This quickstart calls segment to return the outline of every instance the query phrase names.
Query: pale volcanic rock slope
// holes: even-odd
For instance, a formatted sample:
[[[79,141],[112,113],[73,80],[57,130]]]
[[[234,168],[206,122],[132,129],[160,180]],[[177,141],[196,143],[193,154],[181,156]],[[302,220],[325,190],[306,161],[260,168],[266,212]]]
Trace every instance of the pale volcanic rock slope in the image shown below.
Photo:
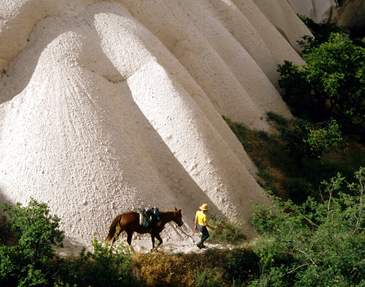
[[[117,214],[143,206],[157,206],[162,210],[176,208],[182,209],[184,222],[183,232],[191,232],[195,211],[201,203],[209,203],[212,214],[220,214],[244,223],[243,230],[250,237],[251,199],[263,204],[267,201],[255,179],[256,168],[239,142],[224,121],[222,115],[256,129],[271,130],[265,119],[265,112],[273,111],[288,117],[292,116],[277,90],[277,65],[286,59],[298,64],[304,63],[293,46],[294,39],[309,33],[288,5],[281,5],[279,19],[266,16],[254,2],[250,0],[160,0],[80,1],[52,0],[9,0],[0,2],[0,62],[2,73],[0,81],[0,203],[27,203],[31,197],[48,204],[52,212],[59,216],[67,237],[66,244],[70,247],[88,246],[94,237],[100,240],[105,238],[111,221]],[[170,224],[163,237],[175,241],[188,239]],[[295,34],[290,29],[277,31],[282,20],[282,27],[294,27]],[[272,1],[278,8],[281,1]]]

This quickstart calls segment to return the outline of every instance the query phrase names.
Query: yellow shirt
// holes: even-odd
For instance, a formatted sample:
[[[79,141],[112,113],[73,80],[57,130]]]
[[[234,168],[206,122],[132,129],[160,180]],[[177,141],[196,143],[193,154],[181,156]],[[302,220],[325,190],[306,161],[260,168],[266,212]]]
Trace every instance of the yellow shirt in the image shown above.
[[[196,218],[199,220],[197,221],[199,225],[203,226],[207,225],[204,223],[207,221],[207,217],[206,214],[199,210],[196,213]]]

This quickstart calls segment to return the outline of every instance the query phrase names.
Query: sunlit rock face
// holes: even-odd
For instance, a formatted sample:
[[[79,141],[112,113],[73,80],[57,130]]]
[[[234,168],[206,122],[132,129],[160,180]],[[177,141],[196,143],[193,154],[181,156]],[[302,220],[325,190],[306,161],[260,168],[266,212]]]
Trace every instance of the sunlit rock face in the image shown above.
[[[252,128],[271,131],[264,114],[269,110],[291,118],[290,111],[282,100],[277,87],[277,65],[286,60],[302,65],[296,41],[309,32],[286,1],[272,0],[268,6],[261,0],[148,0],[99,1],[95,0],[7,0],[0,3],[0,203],[27,203],[31,197],[48,204],[52,212],[62,218],[61,225],[66,234],[66,244],[70,249],[89,245],[94,236],[100,240],[105,238],[111,221],[117,214],[142,206],[158,206],[161,210],[177,208],[182,209],[185,233],[191,232],[195,211],[201,203],[209,203],[211,214],[222,215],[242,223],[244,231],[249,238],[252,232],[250,224],[252,200],[263,204],[267,201],[255,179],[256,168],[221,116],[243,123]],[[163,237],[174,242],[187,240],[186,236],[169,224]]]

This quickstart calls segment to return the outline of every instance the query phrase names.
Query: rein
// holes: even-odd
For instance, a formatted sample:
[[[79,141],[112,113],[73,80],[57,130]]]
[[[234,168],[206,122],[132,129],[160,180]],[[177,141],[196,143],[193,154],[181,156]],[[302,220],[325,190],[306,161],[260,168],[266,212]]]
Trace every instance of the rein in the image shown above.
[[[181,231],[182,233],[189,237],[193,238],[193,236],[189,235],[186,233],[185,232],[183,229],[175,229]],[[185,223],[184,224],[185,226]]]
[[[188,237],[193,238],[193,236],[187,234],[183,229],[179,228],[174,228],[177,232],[181,232]],[[186,224],[184,223],[186,222],[183,222],[183,225],[181,227]],[[176,215],[175,216],[175,211],[174,214],[174,219]]]

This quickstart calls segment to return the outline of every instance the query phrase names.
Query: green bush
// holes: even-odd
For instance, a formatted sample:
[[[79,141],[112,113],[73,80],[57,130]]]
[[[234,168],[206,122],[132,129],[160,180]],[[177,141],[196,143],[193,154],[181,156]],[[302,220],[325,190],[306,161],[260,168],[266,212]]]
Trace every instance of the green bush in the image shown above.
[[[320,121],[327,120],[331,117],[335,118],[344,127],[359,127],[365,123],[365,104],[364,100],[365,94],[365,48],[355,45],[347,35],[342,33],[332,33],[327,41],[319,45],[308,48],[308,53],[302,56],[307,64],[300,67],[286,60],[283,65],[279,65],[278,72],[280,73],[279,86],[285,90],[284,100],[294,109],[293,112],[298,116],[302,116],[309,113],[314,121]]]
[[[15,207],[5,204],[3,208],[8,214],[11,221],[11,228],[17,236],[17,244],[13,246],[0,245],[0,286],[106,286],[143,286],[143,281],[137,280],[130,274],[131,260],[131,255],[128,249],[123,246],[103,247],[101,243],[93,241],[94,252],[81,251],[78,257],[63,258],[57,255],[53,249],[63,246],[64,232],[59,229],[59,218],[55,215],[51,215],[47,205],[31,199],[28,206],[24,207],[18,202]]]
[[[64,236],[63,231],[58,230],[60,219],[55,215],[50,215],[47,205],[43,203],[39,203],[32,198],[27,207],[23,207],[19,202],[15,207],[5,204],[3,208],[8,214],[11,220],[11,226],[13,231],[17,232],[18,237],[16,246],[0,246],[0,282],[2,286],[28,286],[43,285],[48,285],[51,274],[50,260],[56,255],[52,247],[62,247]]]
[[[216,229],[208,231],[210,232],[210,238],[208,239],[214,240],[214,239],[227,243],[234,243],[241,239],[245,239],[244,233],[243,235],[241,231],[240,232],[239,224],[234,222],[230,220],[226,220],[221,217],[217,216],[212,216],[209,220],[209,224],[213,226]]]
[[[109,245],[103,246],[95,238],[92,243],[95,252],[88,252],[84,248],[77,257],[72,256],[67,258],[58,258],[57,262],[54,267],[58,268],[57,277],[57,284],[61,286],[65,284],[71,286],[111,286],[143,286],[143,281],[135,279],[130,273],[130,270],[132,259],[129,247],[125,247],[122,243],[111,246]]]
[[[323,155],[328,153],[337,148],[342,148],[343,140],[342,133],[339,126],[336,121],[332,119],[328,121],[321,122],[316,124],[312,124],[308,121],[301,119],[283,121],[280,117],[270,113],[268,119],[276,122],[278,130],[280,131],[280,138],[284,141],[286,146],[289,150],[291,155],[295,160],[295,164],[299,167],[303,167],[303,159],[314,159],[319,160]]]
[[[226,250],[226,257],[224,261],[224,267],[225,271],[224,278],[229,282],[233,282],[235,286],[246,286],[247,282],[252,281],[258,277],[259,271],[259,259],[257,255],[253,251],[250,247],[240,247],[230,250]]]
[[[346,185],[352,191],[354,196],[342,192],[342,188],[345,178],[339,175],[328,181],[322,181],[326,191],[323,195],[323,201],[317,201],[310,197],[301,205],[296,205],[290,200],[283,202],[273,195],[270,205],[266,207],[255,204],[252,222],[257,228],[263,239],[254,251],[260,256],[261,279],[257,279],[254,286],[293,286],[364,286],[365,280],[365,263],[364,258],[365,242],[364,238],[365,226],[365,207],[363,203],[364,193],[365,168],[361,168],[356,174],[357,182]]]
[[[208,268],[205,269],[201,268],[196,271],[195,276],[195,282],[196,286],[200,287],[200,286],[214,287],[229,286],[227,285],[226,285],[223,279],[223,274],[220,269],[219,271],[217,268],[208,269]]]
[[[198,286],[248,286],[249,283],[259,277],[259,257],[254,252],[252,248],[248,245],[243,245],[230,249],[208,249],[204,255],[204,264],[195,272],[195,284]]]

